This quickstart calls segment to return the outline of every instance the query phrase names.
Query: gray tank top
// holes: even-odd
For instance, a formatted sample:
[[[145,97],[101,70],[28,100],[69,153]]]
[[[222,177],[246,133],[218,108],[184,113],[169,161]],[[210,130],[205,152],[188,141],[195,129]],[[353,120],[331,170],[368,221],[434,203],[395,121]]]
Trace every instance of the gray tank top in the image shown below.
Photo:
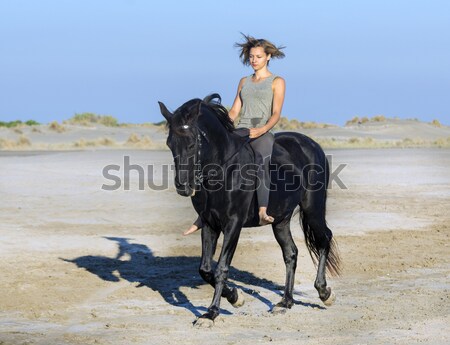
[[[242,128],[255,128],[264,126],[272,114],[273,93],[272,88],[272,82],[277,76],[273,74],[260,82],[256,83],[251,81],[252,75],[247,77],[241,89],[240,94],[242,102],[241,117],[237,126]]]

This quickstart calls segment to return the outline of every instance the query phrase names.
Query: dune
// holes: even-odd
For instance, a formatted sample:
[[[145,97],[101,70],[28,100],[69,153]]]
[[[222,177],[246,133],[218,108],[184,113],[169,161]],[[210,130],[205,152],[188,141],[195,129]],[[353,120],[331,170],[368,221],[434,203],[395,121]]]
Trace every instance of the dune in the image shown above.
[[[61,124],[54,122],[47,125],[21,126],[12,128],[0,127],[0,150],[60,150],[125,149],[130,148],[154,150],[166,149],[165,142],[167,133],[164,126],[148,124],[142,125],[133,125],[107,126],[96,123],[85,125],[75,124],[68,122]],[[398,147],[450,147],[450,127],[439,124],[427,123],[414,120],[384,119],[379,121],[350,122],[345,126],[340,126],[312,123],[301,123],[297,121],[288,121],[284,128],[303,133],[315,139],[325,148],[375,148]]]

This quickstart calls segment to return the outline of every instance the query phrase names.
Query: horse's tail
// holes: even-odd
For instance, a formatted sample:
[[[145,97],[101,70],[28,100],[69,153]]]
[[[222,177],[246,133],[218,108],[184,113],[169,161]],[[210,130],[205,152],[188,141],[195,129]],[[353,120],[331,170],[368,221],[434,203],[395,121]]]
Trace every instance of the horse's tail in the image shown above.
[[[305,240],[306,246],[315,265],[317,265],[320,254],[323,250],[328,250],[326,266],[330,274],[334,276],[340,275],[341,269],[341,262],[338,249],[337,244],[333,237],[332,231],[328,227],[325,218],[326,209],[327,189],[329,178],[329,165],[325,155],[322,151],[318,158],[316,163],[325,168],[324,174],[317,174],[317,178],[322,181],[316,180],[309,186],[305,186],[305,191],[302,199],[300,203],[300,218]],[[317,188],[317,183],[321,184],[322,188]]]
[[[318,241],[314,231],[309,224],[302,210],[300,210],[301,225],[303,229],[306,246],[310,254],[314,264],[317,266],[318,261],[320,254],[320,250],[323,249],[319,241]],[[339,276],[341,272],[341,262],[339,254],[338,246],[332,235],[331,231],[328,229],[330,234],[326,234],[328,241],[328,246],[329,250],[326,263],[326,266],[329,273],[334,276]]]

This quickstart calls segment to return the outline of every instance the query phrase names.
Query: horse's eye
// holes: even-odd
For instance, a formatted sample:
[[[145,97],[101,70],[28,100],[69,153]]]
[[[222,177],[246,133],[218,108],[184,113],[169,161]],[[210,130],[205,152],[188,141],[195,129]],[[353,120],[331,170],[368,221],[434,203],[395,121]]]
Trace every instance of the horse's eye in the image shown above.
[[[195,144],[193,143],[189,143],[191,144],[187,144],[189,145],[187,146],[189,150],[192,150],[195,146]]]

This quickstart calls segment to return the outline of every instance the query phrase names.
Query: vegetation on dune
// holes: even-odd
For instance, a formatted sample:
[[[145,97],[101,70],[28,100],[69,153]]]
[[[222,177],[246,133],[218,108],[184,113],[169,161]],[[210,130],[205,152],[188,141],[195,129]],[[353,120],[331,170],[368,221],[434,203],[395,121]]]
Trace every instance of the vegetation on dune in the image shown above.
[[[27,148],[31,146],[31,142],[30,141],[26,136],[22,135],[16,140],[12,140],[8,139],[0,138],[0,149],[5,150],[11,150],[16,149]]]
[[[132,124],[118,123],[117,119],[108,115],[98,115],[94,113],[80,113],[61,123],[53,121],[46,125],[36,126],[40,124],[32,119],[25,122],[19,120],[6,122],[0,120],[0,127],[11,128],[7,132],[7,137],[0,138],[0,150],[59,149],[91,149],[98,147],[120,149],[134,149],[159,150],[168,148],[158,139],[154,139],[150,134],[156,131],[167,131],[165,120],[153,123]],[[355,133],[346,136],[341,134],[337,137],[331,137],[331,132],[314,131],[310,133],[323,133],[318,137],[313,138],[326,149],[389,148],[410,148],[429,147],[450,148],[450,136],[438,137],[443,134],[439,129],[435,138],[429,137],[425,139],[418,137],[406,137],[402,139],[376,139]],[[113,138],[103,137],[89,140],[82,138],[74,142],[52,143],[48,144],[32,143],[23,133],[47,133],[46,129],[53,132],[62,133],[70,129],[70,125],[79,125],[86,126],[101,125],[111,127],[135,128],[140,127],[152,128],[149,134],[131,133],[125,141],[116,142]],[[313,122],[303,122],[296,119],[291,120],[286,117],[282,117],[274,129],[278,131],[302,131],[308,129],[321,129],[339,127],[335,125]],[[402,123],[399,118],[387,118],[381,115],[370,117],[361,117],[357,116],[346,122],[346,126],[352,126],[370,123],[382,123],[389,120],[396,120]],[[437,128],[448,128],[435,119],[423,124],[427,126],[433,126]],[[420,121],[416,119],[407,119],[403,121]],[[27,130],[27,126],[33,127]]]
[[[366,117],[360,117],[356,116],[346,122],[345,126],[358,125],[359,125],[370,122],[384,122],[390,119],[394,120],[401,121],[400,117],[387,118],[383,115],[378,115],[371,118]],[[438,119],[435,119],[428,123],[436,127],[444,127]],[[408,121],[421,122],[419,119],[415,118],[406,118],[402,121]]]
[[[59,133],[61,133],[65,131],[67,129],[62,125],[57,122],[58,121],[52,121],[48,126],[50,130],[55,131]]]
[[[296,130],[305,129],[326,128],[333,127],[333,125],[326,124],[322,123],[312,122],[314,121],[305,122],[299,121],[296,119],[289,120],[289,119],[285,117],[281,117],[274,129],[277,130]]]
[[[151,148],[155,147],[155,143],[153,141],[149,136],[145,135],[138,136],[137,134],[133,133],[129,136],[129,137],[125,144],[125,145],[130,146],[146,148]]]
[[[153,125],[158,126],[163,126],[165,127],[167,123],[167,121],[165,120],[160,121],[155,123],[153,123]]]
[[[448,138],[439,138],[434,142],[435,146],[441,147],[450,147],[450,137],[446,137]]]
[[[369,148],[373,149],[380,148],[418,148],[429,147],[450,148],[450,137],[444,138],[439,138],[435,140],[426,140],[418,138],[415,139],[411,138],[405,138],[401,140],[378,140],[371,137],[353,137],[346,139],[337,138],[331,137],[333,138],[312,138],[317,142],[325,149],[341,149],[350,148],[354,149],[359,148]]]
[[[442,125],[439,120],[435,119],[431,121],[431,124],[434,126],[438,127],[442,127]]]
[[[93,147],[106,146],[115,146],[116,142],[112,139],[108,137],[103,137],[93,140],[87,140],[83,138],[82,138],[73,143],[73,146],[77,148]]]
[[[0,121],[0,127],[4,127],[11,128],[19,126],[32,126],[39,125],[39,123],[33,120],[29,120],[25,122],[23,122],[20,120],[14,120],[16,121],[3,122],[5,121]]]
[[[383,115],[378,115],[371,118],[371,120],[375,122],[382,122],[386,121],[386,117]]]
[[[83,113],[77,113],[71,118],[63,122],[66,124],[69,124],[89,126],[94,124],[98,124],[110,127],[115,127],[119,126],[117,119],[110,115],[99,115],[94,113],[87,112]]]
[[[383,115],[377,115],[370,118],[369,118],[366,116],[359,118],[361,117],[356,116],[346,122],[345,126],[356,125],[358,125],[370,122],[383,122],[387,120],[387,118]]]

